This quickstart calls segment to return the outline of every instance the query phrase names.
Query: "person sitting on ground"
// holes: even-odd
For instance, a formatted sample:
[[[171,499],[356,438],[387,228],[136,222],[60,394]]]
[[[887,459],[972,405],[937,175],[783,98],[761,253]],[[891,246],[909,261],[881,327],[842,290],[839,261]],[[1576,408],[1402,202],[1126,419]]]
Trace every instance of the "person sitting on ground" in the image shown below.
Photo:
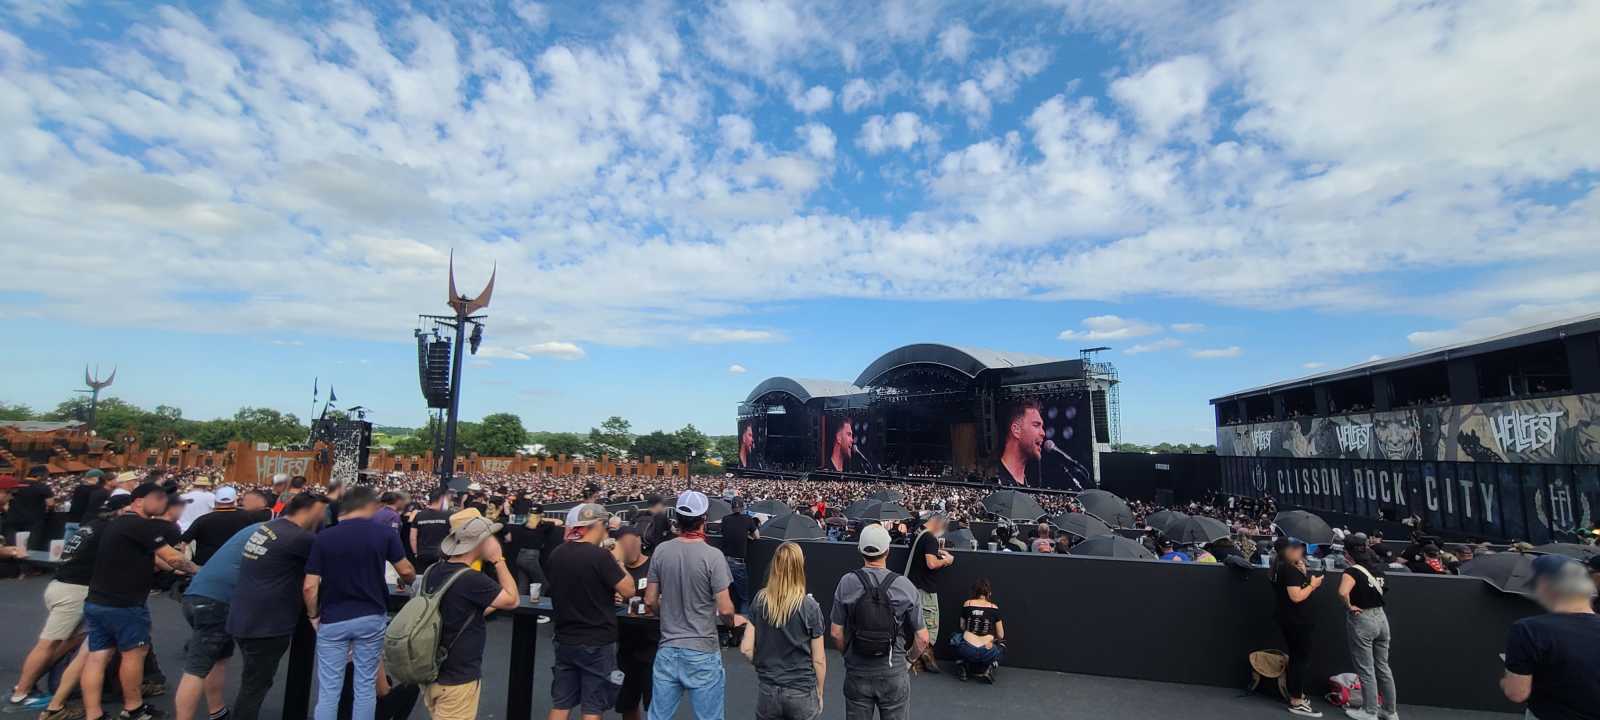
[[[995,679],[994,673],[1004,656],[1005,632],[1000,609],[992,600],[992,589],[988,578],[981,578],[974,584],[970,598],[963,603],[961,614],[961,631],[952,635],[951,642],[958,657],[958,670],[960,679],[964,681],[976,671],[976,677],[992,684]]]
[[[1515,621],[1510,630],[1504,655],[1505,671],[1499,685],[1510,702],[1525,704],[1528,718],[1592,718],[1600,702],[1600,615],[1596,615],[1591,605],[1597,591],[1584,567],[1572,559],[1557,555],[1541,556],[1534,561],[1535,595],[1547,613]]]
[[[812,596],[806,593],[804,559],[800,546],[793,542],[783,542],[776,551],[769,566],[766,587],[757,593],[750,605],[750,614],[740,645],[741,652],[755,663],[758,679],[756,720],[812,720],[820,715],[823,704],[826,659],[824,641],[825,621],[820,606]]]

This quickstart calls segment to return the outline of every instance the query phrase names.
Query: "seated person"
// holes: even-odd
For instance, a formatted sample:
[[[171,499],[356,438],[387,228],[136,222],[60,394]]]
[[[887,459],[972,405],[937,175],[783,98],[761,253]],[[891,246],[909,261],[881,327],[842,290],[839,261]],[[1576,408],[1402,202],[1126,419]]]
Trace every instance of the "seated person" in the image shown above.
[[[994,528],[993,535],[999,551],[1014,552],[1027,552],[1029,547],[1014,535],[1015,531],[1011,523],[1001,523]]]
[[[979,580],[974,584],[971,597],[963,603],[961,611],[961,631],[951,635],[951,643],[957,653],[959,678],[964,681],[973,675],[992,684],[995,671],[1003,657],[1005,633],[1000,610],[992,600],[992,589],[987,578]]]

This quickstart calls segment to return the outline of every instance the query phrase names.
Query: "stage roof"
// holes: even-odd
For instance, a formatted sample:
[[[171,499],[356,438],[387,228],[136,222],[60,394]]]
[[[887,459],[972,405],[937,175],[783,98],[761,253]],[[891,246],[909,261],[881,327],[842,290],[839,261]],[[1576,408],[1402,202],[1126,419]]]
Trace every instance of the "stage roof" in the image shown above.
[[[762,396],[775,391],[785,392],[803,403],[813,398],[834,397],[859,394],[865,391],[861,388],[844,381],[780,377],[768,378],[755,387],[746,398],[746,402],[752,402]]]
[[[944,366],[973,378],[985,370],[1020,367],[1060,362],[1062,360],[1036,355],[930,343],[908,345],[889,351],[870,364],[855,381],[855,385],[863,387],[874,384],[883,375],[897,368],[917,364],[928,364]]]
[[[1600,313],[1585,315],[1527,327],[1488,337],[1443,346],[1391,358],[1379,359],[1289,380],[1239,391],[1211,399],[1212,404],[1241,397],[1363,376],[1456,358],[1466,357],[1563,338],[1567,336],[1600,332]]]

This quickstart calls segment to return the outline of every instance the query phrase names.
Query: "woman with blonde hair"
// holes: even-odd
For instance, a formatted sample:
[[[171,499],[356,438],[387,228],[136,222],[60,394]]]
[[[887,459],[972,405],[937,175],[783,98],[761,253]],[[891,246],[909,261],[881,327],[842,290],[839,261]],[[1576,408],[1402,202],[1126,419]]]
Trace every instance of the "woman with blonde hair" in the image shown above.
[[[776,551],[769,568],[766,585],[752,600],[740,648],[742,653],[754,663],[758,678],[757,720],[813,720],[821,715],[826,664],[823,636],[826,625],[820,606],[812,596],[806,593],[804,558],[800,546],[786,541]]]

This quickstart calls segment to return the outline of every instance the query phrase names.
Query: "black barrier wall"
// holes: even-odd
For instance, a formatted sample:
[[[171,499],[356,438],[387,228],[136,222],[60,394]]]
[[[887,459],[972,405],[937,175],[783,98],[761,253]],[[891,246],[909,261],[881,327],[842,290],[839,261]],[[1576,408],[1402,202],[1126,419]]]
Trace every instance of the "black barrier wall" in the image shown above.
[[[1244,571],[1222,566],[978,551],[955,551],[956,563],[941,573],[941,626],[946,637],[958,626],[960,605],[974,580],[987,576],[1005,613],[1008,644],[1005,665],[1045,670],[1241,688],[1248,678],[1247,655],[1254,650],[1284,647],[1273,619],[1274,597],[1264,569]],[[1515,710],[1502,697],[1497,683],[1503,669],[1498,657],[1511,622],[1538,611],[1529,600],[1496,592],[1479,579],[1398,574],[1389,578],[1388,613],[1394,631],[1391,658],[1400,702],[1503,712]],[[1346,613],[1337,594],[1337,577],[1331,576],[1312,599],[1318,624],[1308,688],[1322,688],[1322,678],[1354,669],[1347,656],[1344,628]],[[803,541],[808,588],[828,613],[838,578],[861,564],[854,544]],[[761,587],[778,541],[762,540],[752,545],[749,561],[752,586]],[[907,550],[898,547],[888,560],[891,570],[904,570]],[[944,643],[935,641],[942,657],[948,652]]]

